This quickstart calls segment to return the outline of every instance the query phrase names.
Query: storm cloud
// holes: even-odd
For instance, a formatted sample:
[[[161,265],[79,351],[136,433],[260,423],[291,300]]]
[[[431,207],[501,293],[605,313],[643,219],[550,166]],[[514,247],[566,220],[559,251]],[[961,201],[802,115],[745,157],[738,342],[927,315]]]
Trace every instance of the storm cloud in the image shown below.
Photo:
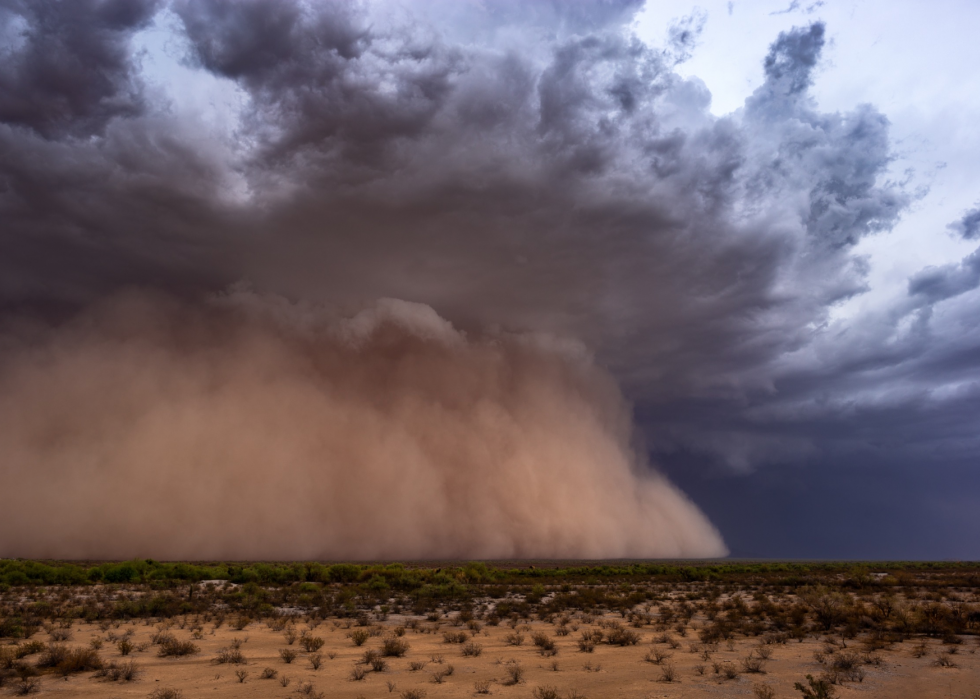
[[[870,443],[879,453],[973,442],[974,412],[963,413],[977,338],[963,327],[977,279],[975,259],[910,278],[907,298],[859,319],[836,319],[833,309],[867,290],[867,262],[854,251],[863,239],[894,227],[913,197],[886,174],[894,154],[887,117],[867,103],[842,113],[820,111],[810,92],[830,29],[818,21],[777,35],[758,63],[763,84],[732,115],[714,116],[705,84],[676,70],[695,47],[702,17],[692,16],[665,29],[664,46],[648,45],[628,29],[642,3],[625,0],[523,3],[324,3],[266,0],[140,3],[115,0],[84,3],[5,3],[0,10],[9,53],[0,73],[0,304],[8,318],[42,316],[55,325],[131,285],[155,289],[193,304],[243,278],[261,292],[340,309],[390,297],[427,305],[464,332],[536,332],[581,342],[615,378],[633,405],[654,463],[746,474],[776,465],[811,467],[822,459],[859,460]],[[236,96],[221,125],[177,104],[161,83],[141,69],[146,36],[163,32],[179,66],[212,91]],[[969,213],[957,225],[965,238],[973,237]]]

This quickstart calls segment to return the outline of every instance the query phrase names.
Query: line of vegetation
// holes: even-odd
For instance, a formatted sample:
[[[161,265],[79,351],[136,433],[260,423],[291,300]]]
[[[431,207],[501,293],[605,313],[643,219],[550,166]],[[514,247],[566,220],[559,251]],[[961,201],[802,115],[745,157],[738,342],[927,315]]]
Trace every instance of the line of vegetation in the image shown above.
[[[414,590],[427,585],[509,583],[558,580],[572,584],[588,584],[590,580],[602,581],[643,578],[664,582],[720,581],[749,578],[789,586],[811,584],[813,576],[842,575],[854,587],[898,585],[902,576],[920,573],[959,574],[967,586],[980,575],[980,562],[880,562],[870,563],[836,562],[698,563],[675,564],[651,563],[565,567],[530,566],[507,567],[481,562],[462,563],[454,566],[407,565],[402,563],[380,564],[263,563],[209,563],[165,562],[143,559],[121,562],[73,562],[0,559],[0,587],[39,585],[53,585],[185,583],[218,580],[241,584],[252,582],[262,585],[287,585],[306,582],[366,584],[379,589]],[[871,570],[887,575],[871,577]]]

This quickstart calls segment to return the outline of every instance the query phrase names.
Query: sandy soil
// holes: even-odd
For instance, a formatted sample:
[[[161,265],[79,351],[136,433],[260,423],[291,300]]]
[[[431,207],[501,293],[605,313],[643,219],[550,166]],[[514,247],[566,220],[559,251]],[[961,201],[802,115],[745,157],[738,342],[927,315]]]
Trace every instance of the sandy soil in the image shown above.
[[[517,627],[527,638],[521,646],[509,645],[505,639],[515,631],[507,626],[481,628],[471,640],[483,646],[480,657],[463,657],[460,645],[444,641],[443,632],[466,630],[447,623],[421,622],[419,630],[408,629],[402,638],[411,645],[405,656],[389,658],[387,671],[367,673],[362,681],[351,680],[351,670],[369,649],[380,649],[383,637],[407,620],[394,618],[371,627],[376,635],[357,648],[348,636],[351,630],[336,621],[327,621],[310,630],[305,622],[296,623],[295,631],[323,638],[321,669],[315,671],[298,641],[288,646],[283,633],[257,621],[241,630],[204,624],[194,641],[201,653],[176,659],[158,657],[158,646],[149,644],[153,635],[166,626],[180,640],[192,640],[194,624],[124,623],[101,632],[97,626],[75,624],[69,644],[88,646],[92,639],[103,639],[100,655],[106,661],[124,662],[113,640],[130,631],[133,645],[147,644],[144,650],[131,653],[141,668],[140,677],[134,682],[110,681],[87,672],[65,678],[48,674],[41,679],[40,696],[93,697],[146,697],[157,688],[172,687],[181,690],[184,699],[236,697],[301,697],[308,682],[326,697],[355,698],[401,697],[406,690],[422,689],[428,699],[477,696],[476,683],[489,681],[489,692],[496,697],[533,697],[537,687],[556,687],[564,697],[573,692],[591,699],[610,697],[639,698],[756,696],[753,689],[762,684],[771,686],[777,697],[801,697],[792,686],[808,673],[818,677],[824,669],[813,657],[827,644],[813,639],[770,646],[773,655],[765,664],[765,673],[742,673],[735,679],[725,679],[711,669],[714,662],[737,664],[759,646],[758,639],[739,640],[732,649],[723,641],[706,661],[690,647],[698,642],[695,634],[672,635],[681,645],[675,649],[654,640],[662,634],[649,628],[638,629],[641,639],[636,646],[597,645],[592,654],[579,651],[580,632],[598,626],[582,624],[566,637],[555,637],[555,626],[537,622]],[[960,646],[943,646],[938,640],[927,640],[928,654],[917,659],[912,652],[918,641],[907,641],[879,651],[883,664],[863,666],[864,680],[836,687],[839,697],[872,697],[884,699],[953,698],[973,699],[980,696],[980,658],[976,639],[966,638]],[[216,664],[215,656],[237,638],[243,641],[240,648],[247,659],[247,665]],[[668,652],[677,680],[662,682],[662,667],[643,659],[653,648]],[[558,651],[554,657],[543,657],[531,641],[532,633],[542,631],[555,640]],[[510,664],[524,667],[524,682],[506,686]],[[952,667],[940,667],[936,662],[942,652],[955,648]],[[298,651],[298,657],[288,665],[281,659],[278,650],[289,647]],[[432,674],[452,666],[454,673],[438,685]],[[275,679],[260,678],[266,667],[276,670]],[[420,672],[409,669],[412,661],[427,663]],[[848,642],[848,649],[863,652],[859,641]],[[236,676],[236,670],[248,670],[243,683]],[[704,676],[695,672],[698,665],[705,666]],[[279,681],[284,675],[291,681],[284,687]],[[48,641],[43,631],[33,638]]]

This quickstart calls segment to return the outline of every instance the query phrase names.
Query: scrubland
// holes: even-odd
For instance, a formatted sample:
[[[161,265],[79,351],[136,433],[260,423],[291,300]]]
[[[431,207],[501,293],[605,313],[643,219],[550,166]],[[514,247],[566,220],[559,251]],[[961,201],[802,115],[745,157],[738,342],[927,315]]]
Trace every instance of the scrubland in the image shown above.
[[[0,694],[80,697],[152,697],[159,699],[210,697],[396,697],[403,699],[484,696],[544,699],[683,697],[956,697],[980,699],[980,565],[956,563],[905,564],[795,563],[674,565],[635,563],[564,566],[550,563],[458,564],[195,564],[140,561],[83,564],[0,560]]]

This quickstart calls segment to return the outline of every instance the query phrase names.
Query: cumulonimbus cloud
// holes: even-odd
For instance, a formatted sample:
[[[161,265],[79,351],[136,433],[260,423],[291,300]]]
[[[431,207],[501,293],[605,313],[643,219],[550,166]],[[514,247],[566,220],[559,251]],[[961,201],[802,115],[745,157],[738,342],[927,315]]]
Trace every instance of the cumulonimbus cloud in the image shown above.
[[[577,345],[529,334],[465,334],[424,305],[385,299],[346,315],[237,290],[195,306],[144,293],[122,295],[61,327],[8,332],[0,364],[0,457],[6,494],[0,513],[0,553],[5,556],[111,558],[146,556],[174,559],[319,559],[570,557],[698,557],[724,555],[726,549],[714,527],[678,489],[644,464],[631,447],[631,414],[614,381]]]
[[[894,464],[974,464],[977,436],[980,264],[976,254],[911,275],[907,297],[851,316],[841,312],[872,280],[861,242],[890,230],[910,208],[915,187],[899,173],[889,119],[871,103],[828,113],[815,98],[823,51],[838,29],[818,20],[758,40],[759,86],[735,112],[718,115],[705,82],[676,67],[692,54],[713,18],[697,13],[663,27],[663,41],[636,36],[632,22],[643,0],[497,0],[477,3],[450,0],[0,0],[0,319],[31,314],[63,321],[130,285],[196,300],[246,278],[260,291],[332,306],[388,297],[424,303],[460,328],[500,327],[575,338],[589,348],[633,403],[652,458],[682,480],[708,509],[740,521],[745,502],[714,507],[690,475],[808,463],[877,464],[890,475]],[[949,226],[966,241],[980,238],[976,206]],[[838,487],[831,469],[810,474]]]

